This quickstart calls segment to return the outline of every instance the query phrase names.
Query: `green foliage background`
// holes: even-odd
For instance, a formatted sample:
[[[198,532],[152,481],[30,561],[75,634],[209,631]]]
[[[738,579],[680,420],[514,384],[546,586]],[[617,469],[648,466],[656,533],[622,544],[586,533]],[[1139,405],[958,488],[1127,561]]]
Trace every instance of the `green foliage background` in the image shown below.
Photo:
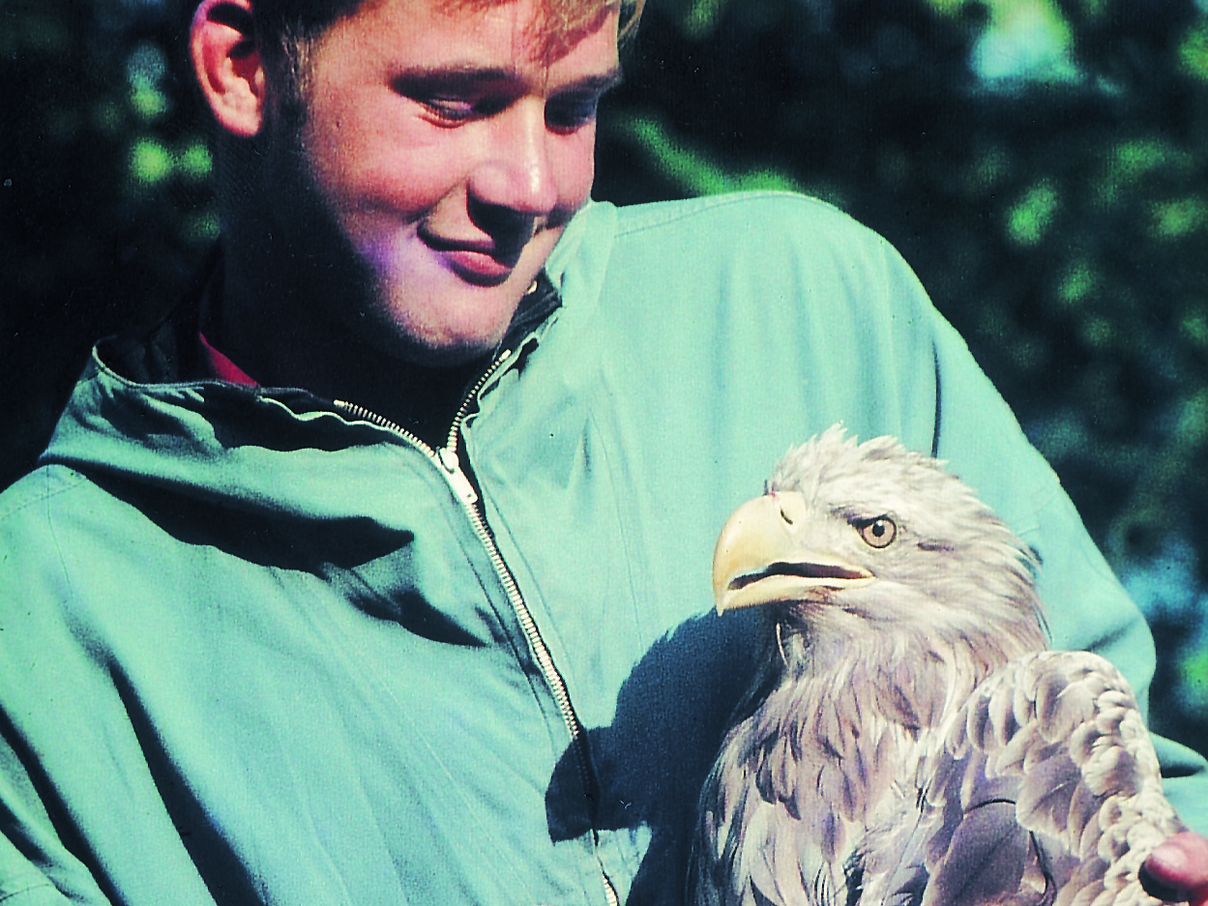
[[[1208,5],[1188,0],[653,0],[628,56],[627,81],[602,112],[597,196],[625,203],[748,188],[790,188],[826,198],[886,235],[905,255],[1062,477],[1089,527],[1148,614],[1161,650],[1153,717],[1160,730],[1208,752],[1208,477]],[[186,71],[187,0],[0,0],[0,274],[0,381],[4,430],[0,485],[31,467],[93,339],[163,312],[217,233],[205,121]]]

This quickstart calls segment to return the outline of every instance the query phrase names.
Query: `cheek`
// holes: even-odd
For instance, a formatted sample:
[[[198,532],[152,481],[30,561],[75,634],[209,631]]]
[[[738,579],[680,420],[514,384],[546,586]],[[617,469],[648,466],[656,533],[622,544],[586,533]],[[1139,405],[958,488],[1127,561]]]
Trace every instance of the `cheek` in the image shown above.
[[[304,131],[304,147],[309,166],[319,188],[333,206],[346,214],[380,207],[403,211],[423,209],[436,203],[456,184],[463,168],[463,153],[447,136],[401,115],[397,98],[382,99],[381,92],[350,92],[349,102],[328,107],[316,105]]]
[[[404,141],[400,137],[374,134],[348,137],[335,148],[332,155],[313,158],[314,171],[321,190],[335,209],[345,216],[386,212],[406,218],[420,215],[434,207],[464,181],[464,161],[454,148]]]
[[[561,206],[576,209],[587,201],[594,179],[595,147],[595,126],[580,130],[573,135],[561,138],[551,155],[551,163],[557,176]]]

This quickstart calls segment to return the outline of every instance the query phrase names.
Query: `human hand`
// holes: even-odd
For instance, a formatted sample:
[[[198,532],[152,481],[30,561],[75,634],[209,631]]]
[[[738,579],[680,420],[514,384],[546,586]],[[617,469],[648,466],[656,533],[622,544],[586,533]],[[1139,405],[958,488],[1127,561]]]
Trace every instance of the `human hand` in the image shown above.
[[[1190,831],[1186,831],[1175,835],[1156,847],[1142,866],[1142,885],[1153,895],[1166,900],[1177,901],[1188,901],[1191,906],[1208,906],[1208,839]]]

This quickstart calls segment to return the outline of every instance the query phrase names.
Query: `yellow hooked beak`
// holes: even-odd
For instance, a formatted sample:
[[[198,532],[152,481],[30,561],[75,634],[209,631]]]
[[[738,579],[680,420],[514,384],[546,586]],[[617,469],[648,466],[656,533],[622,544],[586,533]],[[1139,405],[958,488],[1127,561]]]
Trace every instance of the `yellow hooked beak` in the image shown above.
[[[839,590],[869,584],[875,577],[866,569],[840,560],[832,555],[802,548],[800,533],[807,516],[806,500],[799,492],[774,492],[749,501],[738,508],[727,521],[718,539],[713,562],[713,585],[717,612],[772,602],[819,598],[819,590]]]

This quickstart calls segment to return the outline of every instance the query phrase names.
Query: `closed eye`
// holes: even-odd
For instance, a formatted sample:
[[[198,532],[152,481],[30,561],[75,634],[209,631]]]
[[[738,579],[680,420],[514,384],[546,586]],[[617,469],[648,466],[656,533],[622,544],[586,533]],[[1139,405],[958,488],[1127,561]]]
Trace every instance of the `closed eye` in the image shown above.
[[[392,77],[390,85],[394,92],[419,104],[434,121],[442,125],[455,125],[492,116],[506,108],[522,91],[505,70],[455,67],[435,70],[421,69],[407,70]]]
[[[525,93],[523,80],[509,70],[455,65],[447,68],[431,69],[408,69],[393,76],[390,83],[392,91],[419,104],[438,125],[454,126],[491,117],[505,110]],[[580,79],[568,84],[546,101],[545,118],[547,127],[554,132],[569,133],[595,122],[601,98],[621,81],[620,69]]]
[[[545,117],[547,126],[552,130],[558,132],[570,132],[595,122],[601,97],[598,93],[581,97],[559,97],[551,100],[546,106]]]
[[[415,98],[434,119],[450,124],[458,124],[492,116],[506,108],[510,100],[498,97],[470,98],[454,97],[434,95],[426,98]]]
[[[599,76],[592,76],[576,81],[549,99],[546,106],[546,124],[552,131],[570,132],[595,122],[601,99],[622,82],[622,74],[618,68]]]

